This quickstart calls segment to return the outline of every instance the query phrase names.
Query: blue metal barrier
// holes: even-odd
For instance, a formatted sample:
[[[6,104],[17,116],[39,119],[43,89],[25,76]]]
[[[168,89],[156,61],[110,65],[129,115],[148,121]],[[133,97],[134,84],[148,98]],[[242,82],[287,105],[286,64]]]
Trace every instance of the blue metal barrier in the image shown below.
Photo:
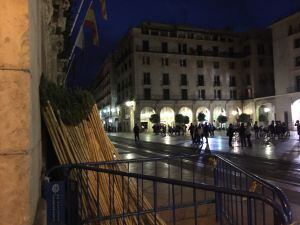
[[[135,218],[136,224],[143,224],[146,215],[152,215],[156,225],[157,218],[162,217],[167,224],[203,224],[204,218],[210,218],[210,224],[235,224],[240,225],[244,224],[251,225],[265,224],[286,225],[292,220],[288,201],[282,191],[254,175],[240,169],[230,162],[220,156],[213,156],[214,164],[210,163],[197,155],[181,156],[158,158],[126,160],[119,160],[108,162],[88,163],[60,166],[50,170],[48,174],[50,178],[53,171],[63,171],[66,188],[66,193],[69,193],[71,183],[78,199],[69,205],[72,198],[68,197],[66,208],[67,225],[84,224],[88,225],[106,223],[104,222],[125,224],[125,218]],[[109,213],[104,214],[101,210],[99,202],[103,191],[109,196]],[[114,190],[117,181],[119,181],[122,192],[121,201],[123,206],[120,210],[115,207],[116,196]],[[134,199],[136,207],[130,209],[127,203],[130,198],[130,188],[129,183],[133,184],[138,194]],[[96,177],[97,185],[97,195],[93,197],[89,189],[91,176]],[[254,180],[263,186],[255,190],[249,190]],[[107,183],[100,182],[100,174],[107,177]],[[148,199],[152,205],[144,205],[144,199]],[[78,223],[70,222],[75,216]],[[206,209],[209,214],[202,215]],[[73,209],[76,204],[77,211]]]
[[[216,186],[230,188],[237,190],[243,190],[257,193],[267,197],[271,199],[275,202],[280,205],[288,219],[289,223],[292,223],[292,215],[290,206],[287,198],[283,191],[280,190],[280,189],[254,174],[244,170],[240,168],[236,165],[230,161],[219,155],[215,155],[216,162],[216,166],[214,175],[217,182]],[[228,216],[230,209],[225,205],[221,206],[224,211],[224,213]],[[251,201],[247,204],[254,204],[253,208],[256,207],[256,203]],[[253,219],[252,217],[248,218],[257,220],[256,215],[253,215]],[[263,213],[263,221],[267,220],[264,213]],[[264,205],[260,208],[265,211]]]

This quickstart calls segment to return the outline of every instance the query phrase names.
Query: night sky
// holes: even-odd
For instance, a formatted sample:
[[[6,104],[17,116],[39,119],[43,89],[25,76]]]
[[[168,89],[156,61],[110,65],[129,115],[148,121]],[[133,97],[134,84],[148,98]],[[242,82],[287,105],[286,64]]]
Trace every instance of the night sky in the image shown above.
[[[111,52],[122,37],[131,27],[139,25],[142,21],[148,21],[175,24],[186,24],[203,28],[221,28],[230,27],[236,31],[244,31],[253,28],[267,27],[274,21],[300,9],[300,0],[204,0],[121,0],[106,0],[108,21],[102,20],[100,16],[100,7],[98,1],[94,0],[96,4],[93,4],[96,14],[99,32],[100,48],[93,47],[91,43],[90,31],[85,28],[85,47],[84,51],[76,51],[75,66],[68,78],[68,83],[73,86],[82,86],[86,87],[90,86],[100,68],[101,64],[109,52]],[[76,4],[73,10],[76,11]],[[79,2],[82,0],[75,0]]]

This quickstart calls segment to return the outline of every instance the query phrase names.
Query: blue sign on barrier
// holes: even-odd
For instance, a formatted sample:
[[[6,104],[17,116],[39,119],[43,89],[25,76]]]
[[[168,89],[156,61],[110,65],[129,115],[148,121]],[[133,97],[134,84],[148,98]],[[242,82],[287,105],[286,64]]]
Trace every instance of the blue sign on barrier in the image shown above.
[[[47,225],[64,225],[66,224],[65,217],[65,183],[62,181],[58,182],[48,182],[46,185],[46,191],[47,211]]]

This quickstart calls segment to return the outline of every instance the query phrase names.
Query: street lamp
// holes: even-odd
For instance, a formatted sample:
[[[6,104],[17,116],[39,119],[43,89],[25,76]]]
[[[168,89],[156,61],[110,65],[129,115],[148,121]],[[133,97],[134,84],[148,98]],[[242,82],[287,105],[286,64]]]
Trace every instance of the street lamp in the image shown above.
[[[131,107],[135,106],[135,101],[126,101],[125,104],[127,107]]]

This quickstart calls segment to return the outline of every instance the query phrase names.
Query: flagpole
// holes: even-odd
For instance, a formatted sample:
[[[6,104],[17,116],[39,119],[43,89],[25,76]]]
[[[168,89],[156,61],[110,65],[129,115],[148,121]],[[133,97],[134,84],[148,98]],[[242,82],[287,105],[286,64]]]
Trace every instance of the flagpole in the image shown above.
[[[77,21],[80,13],[83,6],[83,3],[87,0],[82,0],[77,13],[73,24],[70,32],[69,36],[73,36],[72,35],[73,32]],[[88,8],[90,7],[93,1],[94,0],[90,0],[90,4]]]
[[[72,48],[68,61],[68,69],[64,80],[64,84],[69,74],[69,72],[75,57],[73,56],[75,56],[74,52],[76,47],[77,38],[76,36],[75,42]],[[73,29],[74,29],[79,13],[78,13],[73,24],[73,26],[71,30],[70,35],[70,37]],[[87,11],[86,12],[84,18],[85,18],[87,13],[93,2],[93,0],[91,0]],[[81,10],[83,3],[85,0],[82,1],[79,11],[80,10]],[[81,29],[83,29],[82,27]]]
[[[72,66],[73,62],[75,58],[75,54],[73,54],[71,60],[71,61],[68,68],[65,78],[63,82],[65,84],[67,78]]]

